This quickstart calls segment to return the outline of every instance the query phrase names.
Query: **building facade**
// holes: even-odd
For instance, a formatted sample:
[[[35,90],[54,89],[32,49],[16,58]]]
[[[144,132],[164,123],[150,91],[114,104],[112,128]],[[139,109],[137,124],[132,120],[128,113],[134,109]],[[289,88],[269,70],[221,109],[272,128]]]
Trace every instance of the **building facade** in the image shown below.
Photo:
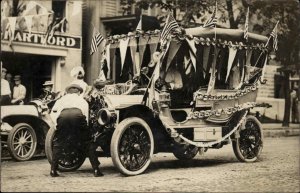
[[[87,64],[86,67],[87,77],[86,81],[90,84],[97,78],[99,74],[101,55],[102,50],[101,49],[102,46],[99,46],[99,51],[94,53],[93,55],[89,55],[90,51],[91,40],[93,36],[93,30],[95,29],[101,33],[105,38],[111,35],[122,34],[127,34],[127,33],[135,30],[142,14],[142,28],[144,31],[158,29],[161,27],[155,16],[156,16],[162,12],[157,6],[151,9],[145,10],[141,10],[137,9],[133,6],[128,9],[124,10],[121,5],[120,0],[84,0],[83,5],[83,30],[82,28],[83,36],[83,63]]]
[[[8,10],[13,10],[14,4],[12,0],[1,1],[1,35],[1,60],[4,67],[13,75],[18,74],[22,76],[22,83],[27,89],[27,94],[26,99],[30,100],[39,96],[42,91],[42,85],[46,80],[50,80],[54,82],[54,91],[63,91],[66,86],[71,82],[72,78],[70,74],[71,69],[76,66],[82,65],[82,16],[81,1],[61,0],[25,1],[24,10],[18,13],[14,13]],[[66,21],[63,25],[57,26],[58,28],[52,36],[46,34],[52,21],[57,18]],[[15,27],[10,21],[15,19]],[[13,35],[9,34],[14,31]]]

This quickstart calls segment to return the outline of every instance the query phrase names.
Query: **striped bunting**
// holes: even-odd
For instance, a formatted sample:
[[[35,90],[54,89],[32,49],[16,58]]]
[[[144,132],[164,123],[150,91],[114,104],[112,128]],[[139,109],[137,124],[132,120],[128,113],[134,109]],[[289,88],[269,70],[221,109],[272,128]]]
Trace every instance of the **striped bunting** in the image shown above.
[[[161,38],[160,38],[162,43],[164,43],[167,39],[171,32],[172,31],[175,29],[179,28],[179,26],[174,18],[170,12],[167,18],[166,23],[161,33]]]
[[[98,47],[104,39],[102,35],[97,31],[96,31],[94,27],[94,34],[92,39],[91,46],[90,54],[91,56],[94,52],[98,51]]]
[[[204,23],[203,28],[211,27],[215,27],[217,23],[217,18],[216,14],[217,10],[217,3],[216,1],[216,5],[214,10],[209,20],[207,20],[205,24]]]
[[[245,23],[244,35],[244,39],[248,40],[248,36],[249,36],[248,32],[249,24],[248,26],[249,20],[249,8],[248,6],[247,13]]]
[[[277,29],[278,21],[271,33],[270,36],[273,37],[273,47],[274,51],[277,51],[278,49],[278,38]]]

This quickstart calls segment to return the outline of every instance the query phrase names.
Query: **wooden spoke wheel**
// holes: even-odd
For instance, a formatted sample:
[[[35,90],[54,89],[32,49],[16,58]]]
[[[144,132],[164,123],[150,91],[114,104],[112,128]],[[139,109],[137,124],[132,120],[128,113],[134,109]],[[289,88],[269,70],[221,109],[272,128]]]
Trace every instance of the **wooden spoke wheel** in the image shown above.
[[[18,161],[25,161],[31,159],[35,153],[37,145],[37,139],[36,134],[34,130],[29,124],[23,123],[19,123],[18,125],[17,123],[9,133],[7,141],[8,147],[9,152],[13,159],[17,160]]]
[[[78,148],[75,148],[71,149],[63,149],[62,155],[63,155],[59,160],[58,166],[58,170],[64,172],[72,171],[76,170],[81,167],[85,160],[86,156],[86,155],[81,153]],[[45,150],[46,156],[50,164],[52,161],[52,155],[53,141],[55,134],[55,129],[51,128],[48,132],[46,137],[45,146]]]
[[[256,161],[259,157],[261,153],[263,146],[263,137],[262,128],[260,123],[255,116],[247,116],[246,120],[245,129],[240,130],[240,137],[238,138],[232,143],[234,152],[238,160],[244,162],[252,162]]]
[[[119,124],[113,134],[111,142],[111,154],[114,165],[118,168],[121,173],[127,175],[136,175],[140,174],[145,171],[150,164],[154,149],[154,142],[152,133],[150,128],[147,123],[143,120],[136,117],[132,117],[124,120]]]

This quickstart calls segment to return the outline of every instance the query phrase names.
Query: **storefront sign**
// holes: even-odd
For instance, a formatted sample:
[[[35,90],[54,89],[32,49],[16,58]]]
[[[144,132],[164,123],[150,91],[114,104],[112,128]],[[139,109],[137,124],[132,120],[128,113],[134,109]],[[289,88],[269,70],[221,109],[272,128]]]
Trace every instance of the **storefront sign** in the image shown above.
[[[47,43],[44,45],[56,46],[70,48],[81,49],[81,37],[75,37],[60,35],[55,35],[52,37],[48,37],[47,39]],[[45,34],[32,33],[30,34],[26,32],[21,33],[16,31],[15,35],[13,42],[19,42],[30,43],[39,44],[43,45],[43,42],[45,42]],[[7,31],[4,36],[4,40],[9,40]]]

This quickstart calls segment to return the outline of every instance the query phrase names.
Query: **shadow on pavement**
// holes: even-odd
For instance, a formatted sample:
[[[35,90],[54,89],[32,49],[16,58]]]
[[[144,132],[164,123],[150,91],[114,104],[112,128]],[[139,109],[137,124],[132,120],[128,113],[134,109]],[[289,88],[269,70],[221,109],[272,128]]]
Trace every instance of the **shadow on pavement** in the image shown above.
[[[180,160],[169,160],[157,161],[150,164],[149,169],[149,170],[158,169],[162,169],[171,168],[169,169],[178,168],[184,168],[203,167],[212,167],[214,166],[227,164],[237,162],[236,160],[224,160],[208,159],[202,160],[204,159],[194,159],[192,160],[186,160],[188,161]]]

